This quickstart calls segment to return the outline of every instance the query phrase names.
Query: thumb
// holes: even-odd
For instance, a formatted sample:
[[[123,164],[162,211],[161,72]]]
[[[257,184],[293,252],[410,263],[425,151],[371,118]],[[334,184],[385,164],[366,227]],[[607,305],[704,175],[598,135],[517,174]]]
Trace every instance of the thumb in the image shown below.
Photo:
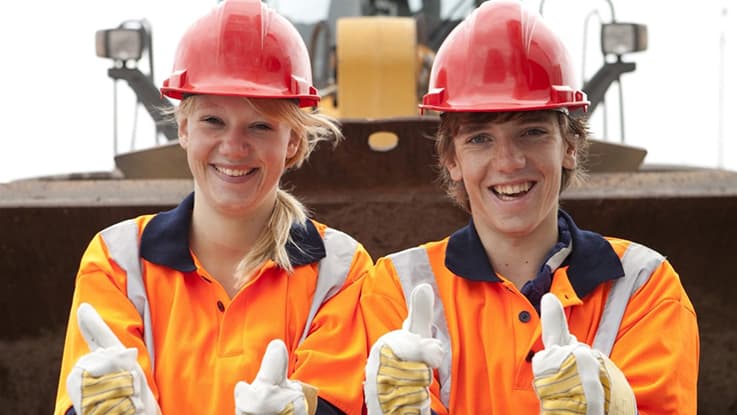
[[[410,299],[408,316],[402,327],[413,333],[418,335],[422,338],[429,338],[433,336],[431,331],[432,325],[434,297],[432,288],[429,284],[421,284],[414,288],[411,294]]]
[[[258,381],[272,385],[280,385],[284,383],[287,377],[288,361],[288,353],[285,343],[279,339],[275,339],[269,343],[262,359],[260,369],[256,376],[254,383]]]
[[[119,347],[124,348],[124,346],[109,327],[104,321],[92,305],[85,303],[81,303],[78,309],[77,314],[78,325],[82,335],[91,351],[101,348]]]
[[[562,346],[574,343],[576,340],[570,333],[564,311],[562,305],[555,295],[547,292],[541,299],[541,315],[542,337],[544,347],[548,348],[554,345],[558,345]]]

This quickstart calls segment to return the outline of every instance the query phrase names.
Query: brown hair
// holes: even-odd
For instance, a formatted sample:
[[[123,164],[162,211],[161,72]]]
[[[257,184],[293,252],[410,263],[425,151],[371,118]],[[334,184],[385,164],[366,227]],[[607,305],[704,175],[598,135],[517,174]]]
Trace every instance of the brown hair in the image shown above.
[[[461,126],[468,123],[481,124],[492,122],[504,122],[515,120],[544,112],[553,112],[557,115],[558,125],[564,139],[576,149],[577,168],[571,170],[563,168],[561,186],[561,192],[571,184],[581,182],[585,177],[585,165],[587,156],[589,131],[586,120],[580,116],[575,116],[563,111],[551,110],[541,110],[537,111],[497,112],[447,112],[440,115],[440,124],[435,139],[435,146],[438,159],[439,179],[449,196],[462,208],[470,213],[470,207],[467,193],[462,182],[453,181],[446,166],[455,158],[454,137],[459,133]]]
[[[293,271],[286,248],[291,241],[291,228],[293,224],[304,224],[308,217],[305,207],[300,201],[284,189],[278,188],[276,202],[269,220],[251,249],[240,262],[236,271],[240,281],[239,287],[245,283],[252,272],[266,260],[271,259],[280,267],[290,272]],[[299,108],[295,101],[286,99],[254,99],[244,98],[258,113],[283,120],[289,125],[292,134],[298,138],[298,148],[294,156],[286,160],[286,169],[298,169],[320,141],[332,141],[335,146],[343,137],[336,120],[322,114]],[[195,95],[184,99],[173,113],[177,120],[187,116],[192,110]]]

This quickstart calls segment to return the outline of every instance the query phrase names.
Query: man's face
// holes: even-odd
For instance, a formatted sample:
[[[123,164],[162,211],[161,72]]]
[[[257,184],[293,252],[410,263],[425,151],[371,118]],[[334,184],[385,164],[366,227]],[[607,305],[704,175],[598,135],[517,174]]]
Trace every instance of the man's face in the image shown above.
[[[571,170],[576,166],[575,148],[568,144],[561,134],[557,115],[553,112],[531,112],[530,114],[507,121],[462,125],[453,141],[455,156],[446,166],[452,179],[463,184],[467,193],[474,222],[481,232],[485,230],[504,236],[517,238],[535,234],[543,223],[556,223],[559,196],[563,168]]]

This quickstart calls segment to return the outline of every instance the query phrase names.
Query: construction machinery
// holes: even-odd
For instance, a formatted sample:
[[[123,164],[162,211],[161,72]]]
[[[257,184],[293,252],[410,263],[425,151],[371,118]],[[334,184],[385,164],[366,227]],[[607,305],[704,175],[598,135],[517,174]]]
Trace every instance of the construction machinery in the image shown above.
[[[435,50],[464,14],[441,13],[441,9],[472,8],[477,2],[458,0],[446,5],[441,0],[416,2],[382,0],[333,0],[324,20],[308,24],[295,22],[312,54],[316,84],[323,96],[320,110],[340,118],[346,140],[336,148],[321,145],[301,169],[285,174],[284,185],[298,195],[320,220],[355,236],[376,257],[444,236],[467,223],[469,217],[448,199],[437,184],[432,136],[438,124],[435,115],[418,116],[416,107]],[[9,413],[50,414],[56,391],[60,356],[77,266],[82,253],[94,233],[122,219],[171,208],[193,189],[184,154],[176,142],[176,129],[157,109],[169,106],[151,78],[119,56],[107,75],[129,83],[167,141],[155,147],[116,155],[116,171],[95,177],[78,175],[0,184],[0,270],[5,288],[0,295],[0,310],[7,316],[0,329],[0,408]],[[728,357],[737,347],[737,285],[731,273],[737,267],[731,230],[737,227],[737,174],[727,171],[699,169],[651,170],[643,167],[644,149],[597,140],[591,150],[592,172],[587,183],[565,191],[561,203],[581,227],[645,243],[667,256],[678,271],[698,314],[702,346],[701,369],[699,384],[699,414],[737,413],[737,360]],[[634,71],[636,65],[621,58],[626,52],[644,49],[645,27],[613,21],[602,26],[606,54],[612,57],[584,86],[595,109],[622,74]],[[99,31],[100,55],[113,55],[110,38],[130,35],[127,45],[135,51],[124,56],[140,56],[146,41],[145,25],[123,24],[120,33]]]

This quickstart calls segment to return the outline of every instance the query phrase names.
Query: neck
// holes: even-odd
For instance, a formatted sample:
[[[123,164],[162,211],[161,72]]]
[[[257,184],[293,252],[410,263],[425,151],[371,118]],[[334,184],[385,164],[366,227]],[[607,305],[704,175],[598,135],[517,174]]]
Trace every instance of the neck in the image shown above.
[[[274,205],[274,200],[263,203],[257,208],[243,215],[232,215],[210,208],[204,203],[197,203],[197,193],[195,193],[195,204],[192,217],[192,225],[190,233],[190,246],[200,262],[208,271],[217,280],[228,290],[233,286],[236,280],[235,271],[240,262],[253,246],[266,227],[273,211]]]
[[[535,278],[552,247],[556,244],[558,237],[557,215],[552,215],[537,227],[533,232],[522,235],[511,235],[492,230],[474,221],[477,231],[494,271],[513,283],[517,288],[521,288],[527,281]]]

